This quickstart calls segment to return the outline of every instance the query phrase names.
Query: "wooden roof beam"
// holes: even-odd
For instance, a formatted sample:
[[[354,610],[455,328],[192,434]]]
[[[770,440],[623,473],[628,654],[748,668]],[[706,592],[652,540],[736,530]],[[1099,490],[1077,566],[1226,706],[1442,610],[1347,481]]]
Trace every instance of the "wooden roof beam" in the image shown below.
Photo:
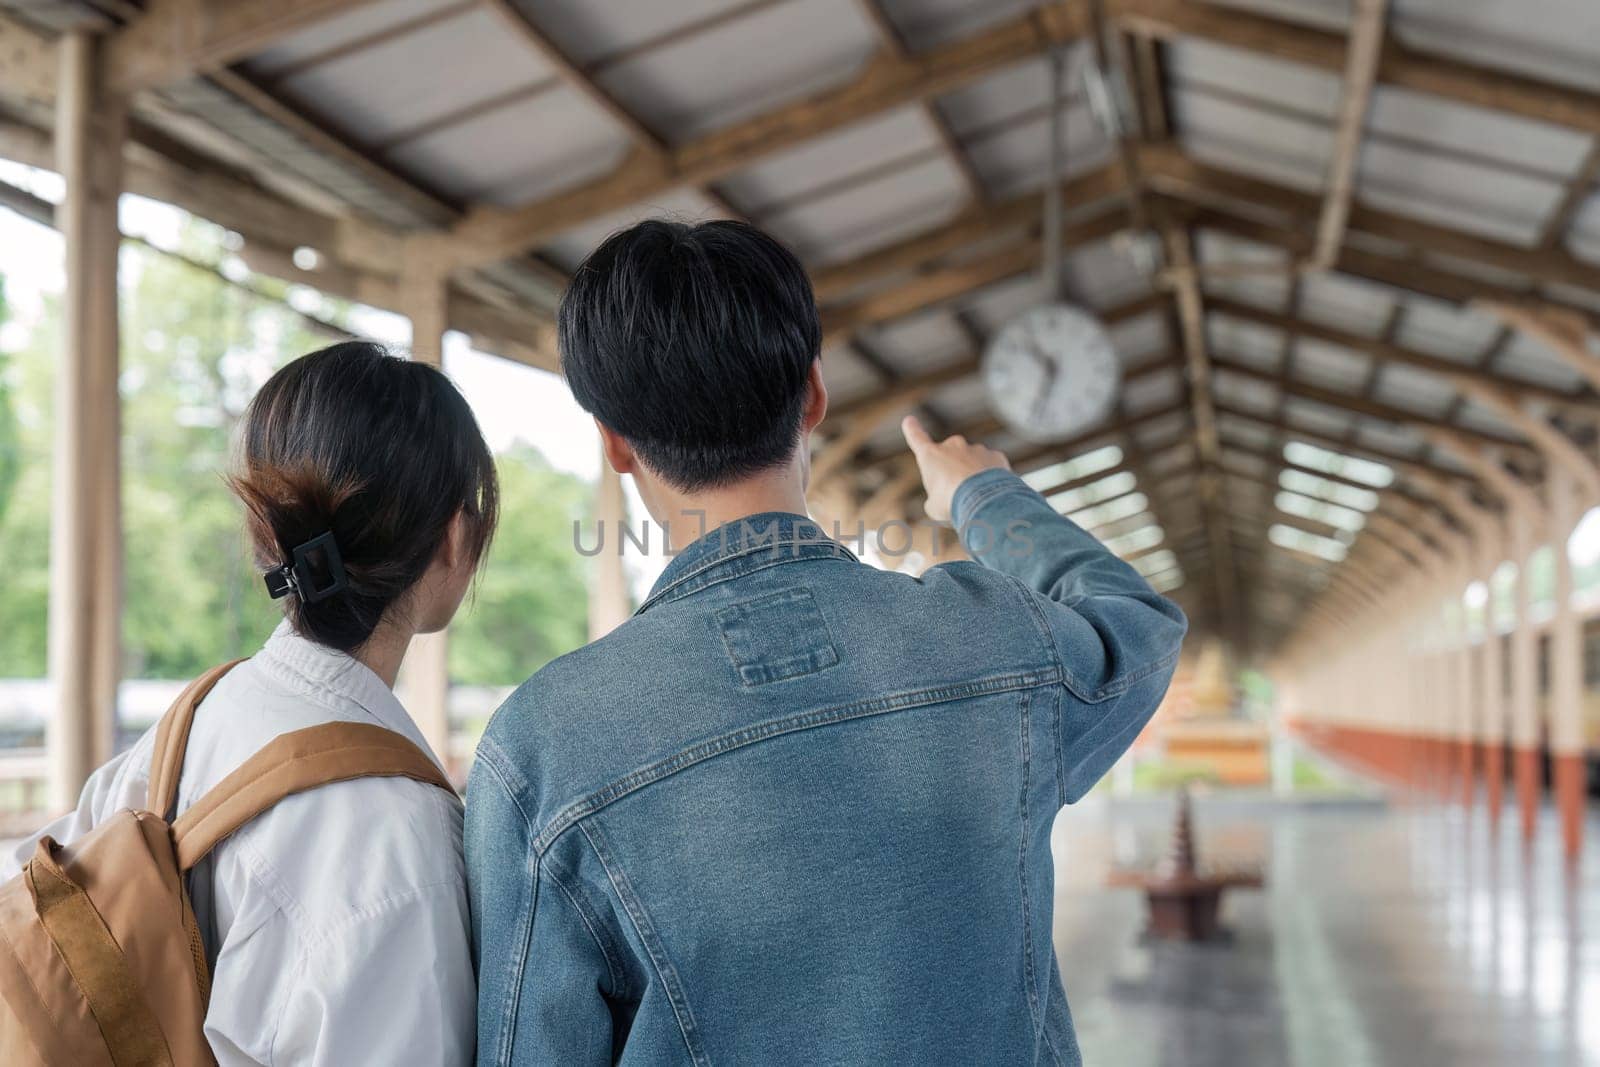
[[[1046,7],[911,57],[876,56],[848,84],[736,123],[673,148],[664,162],[637,150],[608,175],[516,208],[479,207],[445,234],[429,236],[430,252],[448,257],[456,268],[495,262],[530,249],[558,233],[682,186],[712,181],[746,167],[774,153],[895,108],[947,93],[1000,69],[1082,35],[1087,20],[1081,5],[1053,2]]]
[[[1600,94],[1472,63],[1418,52],[1391,38],[1386,38],[1377,63],[1376,82],[1381,85],[1401,87],[1486,109],[1600,134]],[[1112,17],[1131,30],[1166,39],[1186,36],[1337,73],[1346,66],[1347,39],[1344,34],[1317,29],[1276,17],[1190,0],[1107,0]]]
[[[1243,377],[1273,385],[1285,394],[1327,406],[1339,408],[1359,417],[1377,420],[1394,425],[1424,429],[1447,425],[1441,420],[1376,401],[1366,400],[1358,396],[1288,378],[1228,357],[1214,358],[1217,368]],[[1526,447],[1510,440],[1467,427],[1449,426],[1454,431],[1490,447],[1498,447],[1511,451],[1528,452]]]
[[[824,304],[860,286],[889,275],[912,270],[966,247],[1009,231],[1035,231],[1042,221],[1042,196],[1036,191],[998,203],[971,206],[943,225],[846,262],[824,267],[811,273],[815,299]],[[1114,197],[1123,185],[1120,169],[1110,164],[1063,183],[1062,194],[1065,201],[1076,204],[1094,203]]]
[[[1331,270],[1343,244],[1355,188],[1362,138],[1386,34],[1387,0],[1355,0],[1351,32],[1349,37],[1340,107],[1314,250],[1310,265],[1315,270]]]
[[[1400,364],[1430,373],[1458,386],[1468,382],[1481,382],[1505,389],[1518,398],[1570,404],[1582,398],[1548,386],[1519,381],[1514,382],[1468,364],[1420,352],[1400,345],[1265,309],[1229,297],[1212,297],[1207,304],[1211,312],[1311,338],[1367,355],[1376,363]]]
[[[938,137],[945,153],[961,177],[970,198],[978,205],[987,203],[988,195],[982,177],[935,101],[929,97],[920,101],[920,109]],[[885,52],[895,60],[904,61],[912,58],[903,36],[884,8],[881,0],[857,0],[857,5],[873,27]]]
[[[1358,199],[1350,209],[1349,227],[1411,246],[1420,251],[1469,260],[1541,282],[1595,289],[1597,267],[1574,256],[1564,248],[1531,249],[1416,220],[1411,217],[1362,205]],[[1194,204],[1245,210],[1258,219],[1264,211],[1286,216],[1290,229],[1305,228],[1320,212],[1319,198],[1270,181],[1196,161],[1173,144],[1146,146],[1141,152],[1141,167],[1148,183],[1156,191]]]
[[[124,93],[159,87],[211,72],[265,50],[278,41],[323,20],[369,4],[373,0],[146,0],[143,14],[111,38],[107,45],[106,59],[109,88]]]
[[[918,274],[899,284],[846,304],[822,309],[823,349],[836,345],[861,329],[945,304],[1038,268],[1042,252],[1042,242],[1032,240]],[[1088,244],[1121,231],[1125,223],[1119,211],[1069,228],[1064,237],[1071,245]]]

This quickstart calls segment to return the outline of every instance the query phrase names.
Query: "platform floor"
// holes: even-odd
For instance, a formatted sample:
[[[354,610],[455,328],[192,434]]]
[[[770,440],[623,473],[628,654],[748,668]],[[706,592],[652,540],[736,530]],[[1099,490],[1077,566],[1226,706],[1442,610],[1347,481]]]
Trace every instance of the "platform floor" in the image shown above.
[[[1090,800],[1063,813],[1054,833],[1058,875],[1055,940],[1088,1067],[1181,1067],[1293,1065],[1297,1067],[1456,1067],[1600,1064],[1600,865],[1592,850],[1580,876],[1569,880],[1558,859],[1554,818],[1547,814],[1531,867],[1512,838],[1494,850],[1481,815],[1469,822],[1458,809],[1367,804],[1291,806],[1197,798],[1197,835],[1204,858],[1264,858],[1268,889],[1231,895],[1224,909],[1233,943],[1199,947],[1144,942],[1143,902],[1138,892],[1102,888],[1108,865],[1161,855],[1171,819],[1168,802]],[[1591,811],[1588,842],[1600,851],[1600,818]]]

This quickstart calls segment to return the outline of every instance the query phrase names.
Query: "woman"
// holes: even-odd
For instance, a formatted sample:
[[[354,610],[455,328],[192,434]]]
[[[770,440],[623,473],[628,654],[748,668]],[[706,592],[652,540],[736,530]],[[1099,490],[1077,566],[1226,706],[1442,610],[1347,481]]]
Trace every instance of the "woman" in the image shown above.
[[[229,482],[247,507],[249,533],[272,596],[282,598],[286,618],[258,653],[226,674],[196,710],[179,785],[180,812],[279,734],[330,721],[380,723],[434,755],[391,689],[412,636],[441,630],[454,615],[492,536],[498,509],[494,464],[465,400],[438,370],[391,356],[377,345],[351,341],[305,356],[275,373],[253,400],[244,418],[239,468]],[[221,1064],[464,1064],[472,1059],[475,997],[463,868],[461,805],[439,788],[402,778],[371,778],[325,786],[280,802],[219,846],[191,873],[189,887],[213,976],[205,1033]],[[119,809],[145,806],[154,729],[90,778],[77,809],[44,831],[67,844]],[[30,841],[15,854],[21,864],[35,847]]]

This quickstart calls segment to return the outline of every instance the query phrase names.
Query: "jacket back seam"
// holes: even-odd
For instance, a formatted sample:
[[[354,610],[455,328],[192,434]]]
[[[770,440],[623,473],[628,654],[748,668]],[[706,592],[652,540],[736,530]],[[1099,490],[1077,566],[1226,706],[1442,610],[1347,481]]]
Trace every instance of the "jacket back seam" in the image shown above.
[[[679,976],[642,903],[637,897],[615,857],[610,851],[598,826],[591,822],[580,826],[580,830],[603,869],[630,919],[652,965],[661,981],[688,1052],[696,1067],[710,1067],[710,1061],[699,1039],[697,1027]]]
[[[542,856],[564,832],[583,819],[638,790],[719,755],[791,733],[922,706],[934,706],[976,696],[993,695],[1059,683],[1059,671],[1044,670],[1013,673],[979,681],[912,691],[804,712],[742,728],[697,744],[631,773],[561,808],[532,842],[535,855]]]

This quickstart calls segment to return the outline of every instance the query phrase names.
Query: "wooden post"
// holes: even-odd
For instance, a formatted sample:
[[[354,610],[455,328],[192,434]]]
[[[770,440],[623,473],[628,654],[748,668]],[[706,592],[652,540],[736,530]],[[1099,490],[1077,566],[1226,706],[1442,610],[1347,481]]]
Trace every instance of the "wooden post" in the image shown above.
[[[626,522],[626,504],[621,475],[612,468],[602,449],[600,460],[600,474],[596,489],[595,513],[601,549],[595,559],[596,569],[589,590],[589,636],[592,641],[604,636],[628,619],[632,611],[623,562],[623,528]],[[674,541],[674,547],[680,550],[694,537],[694,530]]]
[[[67,187],[58,214],[65,244],[66,284],[63,306],[64,343],[56,380],[55,481],[52,504],[49,656],[57,703],[49,727],[51,756],[50,805],[58,810],[72,805],[92,768],[112,754],[115,736],[117,686],[120,679],[121,542],[117,284],[120,238],[117,216],[126,102],[102,92],[99,41],[83,30],[62,37],[56,119],[57,165]]]
[[[1576,476],[1562,465],[1553,463],[1548,466],[1547,484],[1551,541],[1555,559],[1555,606],[1550,635],[1550,710],[1549,733],[1555,796],[1560,817],[1564,853],[1569,863],[1576,863],[1581,852],[1584,809],[1585,773],[1583,758],[1583,662],[1582,623],[1572,606],[1573,570],[1567,543],[1582,513]]]
[[[1516,567],[1513,594],[1515,613],[1510,641],[1512,690],[1510,735],[1512,750],[1514,783],[1523,840],[1530,845],[1535,837],[1539,798],[1539,756],[1540,734],[1537,697],[1537,638],[1532,619],[1532,594],[1527,572],[1534,541],[1534,525],[1540,517],[1512,505],[1509,512],[1511,554]]]
[[[401,699],[436,755],[448,770],[454,771],[450,749],[448,630],[430,634],[419,634],[413,640],[404,660],[397,686]],[[425,271],[409,269],[403,273],[402,286],[403,305],[412,323],[411,359],[442,369],[443,341],[447,326],[448,284],[445,277]]]

